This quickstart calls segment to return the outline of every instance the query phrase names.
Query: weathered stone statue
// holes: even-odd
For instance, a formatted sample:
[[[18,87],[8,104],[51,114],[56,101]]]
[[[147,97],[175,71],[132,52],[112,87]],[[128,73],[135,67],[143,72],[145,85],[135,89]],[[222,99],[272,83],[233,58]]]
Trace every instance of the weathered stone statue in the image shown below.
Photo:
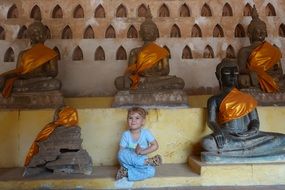
[[[87,151],[82,148],[81,130],[78,124],[78,117],[77,110],[69,106],[63,106],[58,108],[55,112],[54,120],[45,126],[38,134],[32,145],[29,150],[25,160],[25,169],[24,176],[34,175],[43,172],[52,171],[53,173],[78,174],[84,174],[89,175],[92,173],[93,167],[92,160]]]
[[[44,43],[46,39],[46,29],[40,20],[35,20],[28,28],[27,32],[30,39],[31,46],[30,48],[19,53],[17,61],[17,65],[15,69],[11,70],[0,75],[0,90],[2,91],[2,95],[5,100],[0,100],[1,107],[9,106],[10,105],[15,104],[15,107],[21,107],[21,103],[17,102],[17,97],[21,96],[21,100],[23,105],[25,105],[25,99],[27,105],[35,101],[37,105],[46,104],[51,104],[59,102],[59,105],[63,100],[57,100],[59,94],[53,94],[50,96],[46,93],[40,100],[39,94],[34,95],[38,97],[37,101],[33,96],[33,91],[34,92],[43,92],[56,91],[61,88],[61,82],[54,78],[57,76],[58,72],[57,53],[53,50],[45,46]],[[52,100],[44,103],[42,99],[49,99],[50,98]],[[16,96],[11,95],[16,93]],[[23,97],[21,95],[25,94]]]
[[[117,77],[115,80],[115,85],[118,90],[123,91],[127,91],[131,90],[132,93],[139,92],[149,93],[156,92],[164,90],[168,90],[183,89],[185,84],[183,79],[173,76],[169,75],[170,70],[169,67],[169,54],[166,49],[161,47],[155,43],[155,41],[158,35],[158,29],[156,24],[152,21],[152,17],[149,6],[148,8],[145,21],[141,24],[140,29],[140,35],[144,43],[142,47],[135,48],[131,50],[129,57],[128,63],[128,67],[124,76]]]
[[[276,47],[265,41],[267,35],[266,24],[261,20],[260,20],[256,9],[254,5],[252,15],[252,20],[248,27],[248,34],[251,45],[241,48],[238,54],[238,64],[240,69],[239,84],[240,89],[250,89],[251,92],[258,92],[271,93],[284,92],[285,86],[281,64],[280,59],[282,55],[278,47]]]
[[[285,159],[285,135],[277,133],[263,132],[259,130],[259,120],[256,108],[257,104],[256,100],[250,95],[240,91],[236,88],[239,71],[235,59],[223,59],[216,69],[216,75],[220,85],[221,90],[220,94],[213,96],[209,99],[207,104],[208,114],[208,125],[213,132],[213,133],[203,138],[202,145],[206,152],[202,152],[202,160],[208,162],[247,162],[259,160]]]

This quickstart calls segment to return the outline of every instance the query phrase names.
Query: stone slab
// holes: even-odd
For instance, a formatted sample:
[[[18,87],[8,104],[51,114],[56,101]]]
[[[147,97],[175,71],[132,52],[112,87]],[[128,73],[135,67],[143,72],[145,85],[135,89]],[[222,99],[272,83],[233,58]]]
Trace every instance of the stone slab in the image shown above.
[[[151,92],[145,91],[135,90],[137,91],[118,91],[114,98],[113,102],[112,107],[126,107],[135,106],[154,107],[189,107],[188,96],[183,90],[167,90]]]

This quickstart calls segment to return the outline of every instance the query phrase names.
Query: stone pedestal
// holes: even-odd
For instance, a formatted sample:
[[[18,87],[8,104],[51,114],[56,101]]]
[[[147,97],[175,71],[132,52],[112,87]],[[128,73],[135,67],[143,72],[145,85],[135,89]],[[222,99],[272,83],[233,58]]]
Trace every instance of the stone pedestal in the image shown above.
[[[284,92],[272,93],[266,93],[256,89],[241,89],[241,91],[245,92],[251,95],[258,101],[258,105],[261,106],[284,106],[285,104],[285,94]]]
[[[64,101],[63,97],[60,91],[55,91],[35,92],[13,92],[11,96],[7,98],[0,97],[0,108],[25,108],[29,109],[44,108],[55,108],[61,105],[63,105]]]
[[[115,96],[114,101],[112,105],[112,107],[124,107],[137,106],[158,107],[189,107],[188,96],[183,90],[164,90],[151,92],[147,91],[137,90],[135,91],[119,91]]]

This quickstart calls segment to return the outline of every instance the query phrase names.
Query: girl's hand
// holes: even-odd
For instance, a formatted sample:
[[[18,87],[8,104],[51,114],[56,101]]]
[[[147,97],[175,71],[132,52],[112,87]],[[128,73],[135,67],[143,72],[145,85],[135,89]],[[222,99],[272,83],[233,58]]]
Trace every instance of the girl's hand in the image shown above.
[[[139,155],[141,155],[143,150],[140,146],[138,143],[135,149],[135,153]]]

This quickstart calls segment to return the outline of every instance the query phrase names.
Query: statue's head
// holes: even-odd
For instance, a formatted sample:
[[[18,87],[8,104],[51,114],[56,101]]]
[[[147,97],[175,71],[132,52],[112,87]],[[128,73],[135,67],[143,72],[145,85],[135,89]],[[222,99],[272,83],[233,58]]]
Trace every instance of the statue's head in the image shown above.
[[[31,24],[29,26],[27,30],[27,33],[29,37],[32,44],[40,43],[44,43],[47,37],[46,28],[41,21],[41,19],[40,15],[36,15],[35,17],[35,21]]]
[[[264,41],[267,35],[266,23],[259,19],[259,14],[258,16],[257,10],[254,4],[253,8],[252,13],[252,19],[249,25],[248,24],[247,33],[248,35],[251,43],[258,41]]]
[[[217,65],[216,70],[216,76],[219,82],[220,88],[225,87],[223,86],[228,86],[232,87],[233,86],[237,86],[237,81],[239,72],[237,61],[236,59],[225,58]]]
[[[156,24],[152,21],[152,17],[151,12],[149,6],[148,6],[146,14],[145,21],[141,24],[140,29],[140,36],[142,37],[143,41],[155,41],[158,35],[158,28]]]

